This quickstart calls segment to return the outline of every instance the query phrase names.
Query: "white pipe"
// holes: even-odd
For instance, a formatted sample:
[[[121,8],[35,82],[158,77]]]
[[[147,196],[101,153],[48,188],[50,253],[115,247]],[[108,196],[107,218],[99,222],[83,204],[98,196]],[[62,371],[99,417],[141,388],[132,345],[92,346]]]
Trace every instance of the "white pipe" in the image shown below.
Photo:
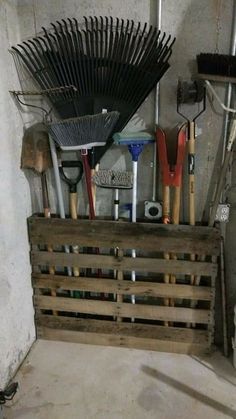
[[[231,34],[231,40],[230,55],[235,56],[236,54],[236,1],[234,0],[233,9],[232,27]],[[224,116],[223,127],[223,142],[222,163],[224,160],[226,143],[228,134],[229,115],[229,111],[226,111]],[[232,83],[228,83],[227,89],[226,92],[226,107],[229,108],[231,104],[232,98],[232,91],[233,87]]]
[[[119,202],[118,204],[119,200],[119,189],[115,189],[114,194],[114,220],[117,221],[118,221],[119,217]]]
[[[50,147],[52,160],[54,173],[56,186],[57,196],[59,208],[60,217],[64,219],[65,217],[65,212],[63,198],[62,190],[61,185],[60,177],[58,165],[57,154],[55,144],[53,140],[49,134]]]
[[[137,210],[137,169],[138,163],[137,161],[133,161],[133,180],[132,199],[132,223],[136,223],[137,215],[136,216]],[[134,283],[136,279],[136,275],[135,271],[132,271],[131,274],[131,279]],[[132,249],[132,258],[136,258],[136,250],[134,249]],[[135,304],[135,295],[131,295],[131,300],[132,304]],[[134,321],[134,319],[131,320]]]
[[[114,220],[117,221],[119,220],[119,202],[118,204],[119,198],[119,189],[116,188],[114,191]],[[114,270],[113,274],[115,279],[117,279],[117,270]],[[113,300],[116,301],[117,301],[117,296],[114,292],[113,296]],[[115,251],[115,256],[118,256],[118,248],[116,248]],[[114,320],[116,319],[115,315],[114,317],[113,316]]]
[[[63,198],[61,183],[58,165],[57,154],[55,144],[53,140],[49,134],[49,139],[51,155],[52,159],[54,173],[56,186],[57,196],[59,208],[60,217],[65,220],[65,212]],[[64,248],[66,253],[70,253],[70,251],[69,246],[65,245]],[[67,271],[69,276],[72,276],[72,271],[70,267],[67,267]]]
[[[205,83],[207,88],[212,94],[215,98],[221,107],[224,111],[232,113],[236,113],[236,109],[231,108],[225,105],[224,104],[221,100],[220,98],[213,87],[209,80],[205,80]]]
[[[132,198],[132,222],[136,223],[136,216],[137,198],[137,167],[138,163],[137,161],[133,161],[133,181]]]
[[[153,184],[152,197],[152,201],[154,202],[156,201],[157,183],[157,153],[156,140],[153,145]],[[155,102],[155,124],[159,126],[159,118],[160,98],[160,84],[158,83],[156,87]],[[162,10],[162,0],[158,0],[157,3],[157,29],[161,31]]]
[[[160,84],[158,83],[156,87],[156,92],[155,111],[155,122],[157,126],[159,124],[160,98]],[[158,31],[161,30],[162,12],[162,0],[158,0],[157,3],[157,29]],[[155,161],[156,159],[156,154],[155,156]]]

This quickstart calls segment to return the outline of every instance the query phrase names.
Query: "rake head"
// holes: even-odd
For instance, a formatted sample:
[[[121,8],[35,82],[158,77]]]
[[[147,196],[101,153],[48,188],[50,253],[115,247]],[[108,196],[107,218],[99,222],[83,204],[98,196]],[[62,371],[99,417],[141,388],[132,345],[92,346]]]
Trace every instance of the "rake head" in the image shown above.
[[[55,22],[48,31],[43,27],[43,35],[26,41],[11,49],[15,62],[18,60],[28,71],[42,90],[62,86],[75,86],[77,90],[54,95],[47,96],[62,119],[74,118],[79,116],[97,114],[103,109],[112,110],[120,112],[120,117],[115,131],[121,131],[137,110],[170,66],[169,61],[172,51],[172,46],[175,40],[151,26],[139,22],[135,26],[134,21],[97,16],[84,19],[84,23],[80,25],[76,19],[69,19]],[[106,149],[112,142],[111,136],[105,147],[101,147],[95,151],[95,163],[99,161]]]

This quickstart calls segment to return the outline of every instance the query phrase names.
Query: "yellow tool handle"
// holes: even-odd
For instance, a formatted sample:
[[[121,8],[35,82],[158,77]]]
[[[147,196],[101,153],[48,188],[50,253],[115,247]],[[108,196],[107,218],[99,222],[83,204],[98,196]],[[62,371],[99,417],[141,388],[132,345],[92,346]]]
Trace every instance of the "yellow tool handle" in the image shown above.
[[[193,165],[192,170],[189,170],[189,221],[190,225],[195,225],[195,180],[194,169],[195,149],[195,123],[190,121],[189,130],[188,151],[189,159],[193,159],[192,160]]]
[[[170,221],[170,193],[169,186],[163,185],[163,222],[164,224],[168,224]]]
[[[174,195],[173,205],[172,216],[172,223],[175,224],[179,224],[180,214],[180,208],[181,192],[181,188],[182,187],[178,186],[176,188],[175,186]]]
[[[181,188],[180,186],[176,186],[174,190],[174,196],[172,214],[172,223],[177,225],[178,223],[179,225],[180,213],[180,204],[181,192]],[[170,277],[170,282],[171,284],[175,284],[176,282],[176,276],[173,274],[171,274]],[[175,301],[172,297],[170,300],[170,306],[174,307],[175,303]],[[175,254],[171,254],[170,257],[172,259],[177,260],[177,255]],[[169,324],[172,325],[172,322]]]
[[[195,177],[194,170],[195,148],[195,124],[194,122],[190,122],[189,127],[189,134],[188,149],[189,159],[192,158],[193,160],[193,171],[189,170],[189,224],[191,225],[195,225]],[[190,275],[190,285],[194,285],[195,281],[195,277],[194,275]],[[195,255],[191,253],[190,258],[191,261],[195,261]],[[191,323],[187,323],[187,328],[191,327]],[[193,328],[194,327],[194,323],[192,323]],[[191,302],[190,307],[193,303]]]
[[[91,177],[92,181],[91,183],[92,195],[94,208],[95,208],[96,200],[96,186],[94,182],[93,181],[93,176],[94,176],[96,171],[95,169],[91,169]]]
[[[76,192],[74,193],[70,193],[70,203],[69,201],[70,206],[70,210],[71,218],[75,220],[77,219],[77,194]]]
[[[50,218],[51,215],[50,208],[44,208],[44,214],[45,218]],[[49,266],[49,274],[54,275],[55,275],[55,267],[53,266]],[[53,252],[53,246],[48,244],[46,247],[48,252]],[[51,289],[51,296],[56,297],[57,295],[56,290]],[[52,311],[54,315],[58,315],[58,311],[54,310]]]

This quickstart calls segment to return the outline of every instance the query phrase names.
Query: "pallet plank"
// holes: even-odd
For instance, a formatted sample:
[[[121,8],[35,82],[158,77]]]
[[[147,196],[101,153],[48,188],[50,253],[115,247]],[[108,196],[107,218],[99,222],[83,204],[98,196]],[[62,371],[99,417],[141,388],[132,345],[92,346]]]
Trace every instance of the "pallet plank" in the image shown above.
[[[120,259],[114,256],[101,255],[95,254],[91,255],[82,253],[76,254],[59,252],[35,251],[31,251],[31,259],[32,265],[65,266],[78,266],[82,268],[88,268],[107,269],[129,271],[135,270],[137,272],[170,273],[190,275],[201,275],[210,276],[216,273],[218,265],[210,262],[204,262],[180,260],[167,260],[154,258],[140,257],[135,258],[127,257]]]
[[[33,275],[32,280],[33,287],[37,289],[44,289],[46,288],[54,290],[62,289],[72,291],[76,290],[103,293],[108,293],[126,295],[131,295],[133,294],[143,296],[166,298],[180,298],[194,300],[212,301],[212,290],[210,287],[196,286],[177,284],[168,284],[146,281],[138,281],[134,282],[126,280],[117,280],[101,278],[91,278],[87,277],[83,278],[72,278],[67,276],[65,277],[61,275],[37,274],[39,275]]]
[[[58,316],[41,314],[36,317],[36,323],[38,327],[45,327],[57,329],[62,329],[85,332],[95,333],[97,332],[107,334],[112,334],[130,336],[166,340],[172,340],[176,342],[186,342],[206,344],[208,343],[208,331],[188,328],[172,327],[166,327],[158,325],[154,325],[138,323],[129,323],[125,322],[119,323],[112,321],[77,318],[65,316]]]
[[[68,219],[64,220],[56,218],[46,219],[32,216],[28,219],[29,233],[31,244],[41,244],[52,243],[55,245],[74,244],[72,245],[110,248],[141,249],[145,251],[154,251],[180,253],[189,253],[210,255],[212,254],[219,255],[220,234],[216,229],[207,227],[167,225],[146,223],[136,223],[120,222],[88,220],[72,220]]]
[[[197,355],[210,353],[207,345],[195,343],[188,343],[168,341],[162,341],[155,339],[150,339],[125,336],[108,335],[99,333],[79,332],[64,330],[50,329],[46,327],[39,327],[37,330],[37,337],[42,339],[58,341],[80,343],[106,346],[121,347],[154,351],[178,353],[181,354],[192,354]]]
[[[211,349],[214,327],[214,283],[218,268],[217,263],[220,247],[220,234],[217,229],[207,227],[157,224],[153,223],[134,223],[97,220],[74,220],[33,216],[28,219],[29,234],[31,243],[32,283],[35,291],[34,302],[36,313],[36,322],[37,336],[46,339],[143,349],[193,354],[205,353]],[[91,268],[119,272],[118,276],[111,275],[102,277],[71,277],[67,275],[51,273],[46,270],[46,266],[69,267]],[[162,283],[163,274],[177,275],[178,281],[185,276],[208,277],[207,286],[193,286],[181,283],[173,284]],[[69,293],[77,290],[85,292],[118,295],[117,301],[68,297]],[[61,249],[65,245],[79,245],[80,254],[66,253]],[[99,247],[100,254],[84,254],[82,247]],[[136,300],[136,304],[129,303],[123,296],[132,294],[146,298]],[[122,257],[111,256],[109,251],[113,248],[125,249]],[[175,307],[158,305],[166,298],[175,300]],[[126,279],[126,272],[136,271],[136,283]],[[165,260],[162,255],[166,252],[176,254],[178,260]],[[131,258],[129,250],[137,249],[137,258]],[[200,301],[199,308],[190,305],[189,300]],[[46,251],[46,244],[53,245],[53,252]],[[196,328],[187,328],[185,324],[197,324]],[[190,253],[197,256],[195,261],[190,260]],[[182,299],[188,308],[178,305]],[[75,313],[81,314],[78,319]],[[41,244],[45,250],[40,250]],[[45,273],[39,271],[43,268]],[[170,322],[172,326],[166,327]],[[130,322],[133,317],[135,322]],[[63,290],[67,291],[62,295]]]
[[[82,300],[70,298],[45,296],[36,296],[34,298],[35,307],[44,310],[53,310],[69,312],[74,312],[88,314],[108,316],[119,316],[128,318],[132,317],[141,319],[182,322],[187,322],[205,324],[209,324],[211,321],[210,310],[185,308],[179,307],[169,307],[152,305],[138,304],[121,303],[106,301],[88,300],[84,299]]]

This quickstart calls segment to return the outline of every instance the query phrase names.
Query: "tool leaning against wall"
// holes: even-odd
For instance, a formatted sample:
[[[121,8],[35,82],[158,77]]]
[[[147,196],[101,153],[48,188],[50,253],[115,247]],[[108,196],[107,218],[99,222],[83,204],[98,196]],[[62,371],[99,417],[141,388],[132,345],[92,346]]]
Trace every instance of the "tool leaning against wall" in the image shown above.
[[[224,112],[224,123],[222,155],[221,165],[215,189],[213,193],[211,206],[209,214],[208,225],[213,226],[216,221],[220,222],[221,236],[221,282],[223,329],[224,353],[227,357],[229,350],[228,335],[228,325],[226,309],[227,303],[225,275],[224,260],[224,242],[225,238],[224,230],[222,225],[227,219],[218,216],[220,204],[222,200],[225,188],[227,171],[231,162],[233,153],[233,148],[236,137],[236,109],[231,107],[232,97],[232,86],[235,82],[236,68],[235,54],[236,52],[236,3],[234,3],[234,8],[232,28],[231,56],[216,54],[199,54],[197,58],[199,77],[205,81],[206,88],[209,92],[216,100]],[[228,84],[226,102],[222,102],[215,89],[212,82],[222,83],[227,86]],[[232,118],[229,128],[228,125],[231,114]],[[235,345],[233,344],[234,354],[235,352]],[[236,365],[235,360],[233,365]]]
[[[205,110],[206,108],[206,94],[204,84],[202,81],[196,80],[192,82],[182,81],[181,78],[178,82],[177,95],[177,110],[178,114],[182,116],[187,122],[187,126],[188,150],[188,172],[189,194],[189,225],[195,225],[195,198],[196,200],[195,191],[195,149],[196,127],[196,121]],[[195,108],[197,104],[201,104],[201,108],[196,114],[191,116],[191,119],[183,110],[183,104],[187,104]],[[200,277],[191,275],[190,280],[190,285],[200,285]],[[190,259],[192,261],[196,260],[197,255],[191,254]],[[191,307],[195,307],[197,302],[191,301]],[[190,328],[190,323],[186,325]]]
[[[145,145],[149,144],[154,142],[154,139],[152,135],[146,132],[138,132],[134,133],[124,132],[116,133],[113,135],[114,143],[121,146],[128,146],[128,149],[132,157],[133,177],[132,200],[132,222],[136,224],[137,218],[137,175],[138,163],[139,157],[143,150]],[[136,280],[136,272],[131,270],[131,279],[134,283]],[[136,250],[132,248],[132,258],[136,258]],[[132,304],[135,304],[135,295],[131,295],[131,300]],[[131,318],[132,322],[134,322],[135,318]]]
[[[70,215],[73,220],[76,220],[78,216],[78,209],[79,205],[78,202],[77,185],[81,180],[83,173],[83,165],[81,161],[73,160],[63,160],[59,159],[59,170],[61,178],[69,187],[69,201]],[[80,277],[80,272],[79,267],[75,266],[73,268],[73,273],[75,277]],[[72,177],[64,169],[72,169],[77,170],[77,174]],[[80,292],[75,291],[70,294],[78,299],[80,296]],[[72,246],[72,252],[78,254],[79,250],[78,246]]]
[[[36,173],[40,174],[42,191],[42,200],[45,218],[51,218],[51,213],[48,192],[46,171],[52,167],[52,158],[50,150],[48,132],[42,121],[41,123],[36,123],[25,130],[22,141],[21,164],[21,169],[33,169]],[[17,105],[26,106],[30,109],[33,108],[41,111],[46,119],[52,110],[43,108],[41,104],[40,106],[32,103],[26,103],[21,100],[20,97],[43,97],[48,94],[63,93],[68,90],[74,90],[74,86],[68,86],[70,87],[52,89],[44,91],[9,91],[15,100]],[[53,276],[55,273],[55,266],[49,266],[49,273]],[[53,244],[47,244],[47,250],[51,252],[53,251]],[[52,297],[57,295],[56,290],[52,289],[51,293]],[[58,314],[56,310],[52,310],[54,315]],[[68,266],[68,274],[71,275],[71,271]],[[68,253],[69,250],[66,246],[65,249]]]
[[[58,200],[61,200],[62,210],[64,210],[58,163],[56,148],[56,143],[63,152],[80,151],[82,159],[85,176],[87,191],[89,206],[89,219],[95,219],[95,211],[92,190],[91,172],[88,160],[88,148],[99,146],[104,146],[108,138],[119,118],[119,113],[114,111],[113,112],[103,113],[75,118],[66,119],[47,123],[50,139],[50,145],[53,158],[53,166],[55,178],[57,180],[57,192]],[[92,252],[98,253],[98,249],[96,247]],[[101,273],[99,268],[98,274],[100,277]],[[88,275],[90,275],[90,270],[87,270]]]
[[[159,159],[159,163],[162,176],[163,213],[163,223],[167,224],[171,223],[175,224],[179,224],[180,216],[181,189],[182,183],[182,176],[185,153],[186,135],[186,124],[184,124],[178,129],[175,158],[170,161],[167,151],[166,136],[164,131],[159,127],[157,127],[156,132],[157,148]],[[169,273],[171,274],[164,274],[164,282],[175,284],[176,282],[176,275]],[[167,260],[172,259],[177,259],[177,255],[172,253],[165,252],[163,257]],[[170,197],[170,187],[174,187],[174,196],[172,210],[171,212]],[[174,299],[164,298],[164,306],[175,305]],[[165,326],[169,326],[169,322],[165,322]]]

